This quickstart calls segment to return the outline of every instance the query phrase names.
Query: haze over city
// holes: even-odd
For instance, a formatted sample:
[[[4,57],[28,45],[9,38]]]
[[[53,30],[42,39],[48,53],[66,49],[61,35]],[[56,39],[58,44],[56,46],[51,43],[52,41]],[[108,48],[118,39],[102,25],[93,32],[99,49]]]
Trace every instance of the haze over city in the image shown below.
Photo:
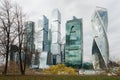
[[[51,13],[54,8],[58,8],[60,10],[61,14],[61,26],[62,38],[65,37],[65,25],[66,21],[72,19],[72,16],[76,16],[78,18],[82,18],[83,20],[83,47],[84,45],[83,52],[83,58],[85,62],[87,61],[91,61],[92,59],[92,44],[93,38],[92,34],[91,19],[97,5],[98,6],[103,7],[107,9],[108,13],[108,29],[107,33],[109,44],[110,55],[110,59],[114,60],[114,61],[118,60],[116,61],[120,60],[120,54],[119,56],[120,48],[119,42],[120,40],[119,36],[120,37],[119,31],[120,27],[119,28],[120,22],[120,15],[119,17],[120,9],[120,0],[13,0],[20,4],[23,7],[23,11],[27,14],[28,20],[35,21],[37,26],[38,21],[40,16],[43,15],[47,16],[49,20],[49,23],[51,23]]]

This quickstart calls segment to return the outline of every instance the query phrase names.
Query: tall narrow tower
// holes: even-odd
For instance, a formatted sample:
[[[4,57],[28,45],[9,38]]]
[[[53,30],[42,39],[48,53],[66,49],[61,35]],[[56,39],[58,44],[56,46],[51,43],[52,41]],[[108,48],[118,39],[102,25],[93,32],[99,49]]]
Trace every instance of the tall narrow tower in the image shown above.
[[[36,62],[35,62],[38,66],[38,68],[46,68],[47,67],[47,63],[48,49],[48,26],[49,22],[47,17],[43,15],[39,17],[38,26],[36,28],[36,37],[35,35],[36,42],[36,46],[37,54],[35,56],[36,56],[35,59],[36,57]],[[34,58],[34,56],[32,57]]]
[[[48,22],[49,24],[47,17],[43,15],[39,18],[38,25],[36,32],[36,43],[37,41],[36,47],[38,52],[47,51],[48,53]]]
[[[52,60],[53,64],[61,63],[61,60],[60,47],[61,33],[61,25],[60,27],[61,23],[61,15],[58,9],[54,9],[52,12],[52,20],[51,27],[51,31],[52,35],[51,33],[52,37],[51,46]]]
[[[25,29],[24,42],[24,48],[28,48],[26,49],[30,51],[30,52],[34,51],[34,33],[35,29],[34,31],[35,23],[31,21],[27,21],[26,23],[25,21]]]
[[[92,21],[93,36],[93,40],[92,51],[93,61],[93,65],[94,69],[106,69],[108,67],[109,57],[109,46],[107,37],[107,33],[105,32],[107,32],[108,22],[108,17],[107,10],[105,8],[97,7],[93,16]]]
[[[27,64],[30,65],[31,65],[31,59],[32,53],[33,53],[35,49],[34,40],[34,35],[35,29],[34,31],[35,25],[36,24],[32,21],[29,21],[25,22],[25,28],[24,41],[24,49],[25,49],[31,53],[27,53],[26,56],[27,54],[26,58],[27,56]]]

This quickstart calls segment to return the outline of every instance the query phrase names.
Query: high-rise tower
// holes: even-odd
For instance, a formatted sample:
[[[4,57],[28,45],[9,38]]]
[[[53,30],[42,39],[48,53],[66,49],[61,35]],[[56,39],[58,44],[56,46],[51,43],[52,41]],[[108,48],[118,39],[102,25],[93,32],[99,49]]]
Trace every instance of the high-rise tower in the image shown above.
[[[36,48],[38,52],[47,51],[48,53],[48,26],[49,22],[46,16],[44,16],[44,15],[40,17],[38,22],[38,26],[36,30]]]
[[[24,49],[30,52],[26,54],[27,56],[26,55],[27,59],[27,64],[30,65],[31,65],[31,61],[32,53],[33,53],[35,49],[34,40],[34,35],[35,29],[34,31],[35,25],[35,23],[31,21],[27,21],[26,23],[25,21],[25,28],[24,41]]]
[[[49,46],[48,41],[48,27],[49,21],[47,17],[43,15],[41,16],[40,17],[38,22],[38,26],[36,28],[36,39],[35,37],[36,41],[36,51],[37,49],[36,57],[36,61],[39,69],[40,68],[46,68],[47,66],[47,59],[48,53],[49,49],[48,51]]]
[[[94,69],[106,69],[108,67],[109,59],[109,46],[106,31],[107,33],[108,21],[108,17],[107,10],[105,8],[97,7],[93,16],[92,21],[93,38],[92,52],[93,60],[93,65]]]
[[[25,48],[31,52],[34,51],[35,46],[34,45],[34,31],[35,23],[31,21],[27,21],[26,23],[25,21],[25,29],[24,42],[24,48]]]
[[[52,12],[52,17],[51,30],[52,39],[51,42],[51,46],[52,60],[53,64],[60,63],[61,63],[61,60],[60,47],[61,33],[61,25],[60,27],[61,23],[61,15],[58,9],[54,9]]]
[[[67,21],[66,26],[66,39],[65,54],[65,65],[70,66],[75,68],[79,68],[78,69],[82,67],[83,53],[83,34],[82,23],[82,19],[77,19],[75,18],[72,20]]]

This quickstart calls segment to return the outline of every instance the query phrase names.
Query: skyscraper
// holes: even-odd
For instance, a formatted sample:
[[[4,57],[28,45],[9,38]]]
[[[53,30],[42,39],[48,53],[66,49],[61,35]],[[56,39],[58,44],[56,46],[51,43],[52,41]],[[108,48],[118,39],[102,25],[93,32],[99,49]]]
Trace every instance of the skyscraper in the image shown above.
[[[65,54],[65,65],[70,66],[76,68],[81,68],[82,67],[83,53],[83,34],[82,23],[82,19],[77,19],[75,18],[72,20],[67,21],[66,26],[66,39]]]
[[[26,55],[27,59],[27,63],[30,67],[31,64],[31,60],[32,54],[33,53],[35,49],[34,40],[34,34],[35,30],[34,32],[35,23],[31,21],[27,21],[26,23],[25,21],[25,29],[24,42],[24,47],[25,51],[30,52],[26,54],[27,56]]]
[[[93,37],[92,53],[93,59],[93,65],[94,69],[106,69],[108,67],[109,57],[109,46],[107,37],[107,33],[105,32],[107,32],[108,22],[108,17],[107,10],[105,8],[97,7],[96,8],[96,9],[92,19],[92,23]]]
[[[64,36],[61,41],[61,60],[62,62],[60,63],[64,63],[65,61],[65,36]]]
[[[46,16],[44,16],[44,15],[40,17],[38,22],[38,26],[36,32],[36,47],[38,52],[47,51],[48,53],[48,26],[49,22]]]
[[[36,65],[38,65],[38,68],[45,68],[46,66],[44,65],[47,65],[47,60],[49,48],[48,35],[48,26],[49,22],[48,18],[44,15],[40,16],[38,23],[38,26],[36,28],[36,33],[35,37],[36,43],[36,48],[37,52],[35,56],[37,64],[36,62]]]
[[[51,46],[52,60],[53,64],[60,63],[61,63],[61,60],[60,47],[61,33],[61,25],[60,27],[61,23],[61,15],[58,9],[54,9],[52,12],[52,17],[51,30],[52,39],[51,42]]]
[[[34,51],[34,29],[35,23],[31,21],[27,21],[26,23],[25,21],[25,29],[24,42],[24,47],[31,52]]]

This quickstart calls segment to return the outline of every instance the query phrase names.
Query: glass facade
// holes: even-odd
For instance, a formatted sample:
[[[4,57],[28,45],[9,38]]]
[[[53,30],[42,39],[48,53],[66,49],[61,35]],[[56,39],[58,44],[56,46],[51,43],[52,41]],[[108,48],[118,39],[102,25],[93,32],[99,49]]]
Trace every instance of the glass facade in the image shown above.
[[[52,53],[52,63],[57,64],[57,63],[61,63],[61,55],[60,56],[61,26],[60,26],[61,25],[61,15],[58,9],[55,9],[52,11],[52,22],[51,22],[51,53]],[[56,60],[56,61],[55,60]],[[56,62],[56,63],[55,63]]]
[[[40,17],[38,22],[38,26],[36,32],[36,44],[37,42],[36,47],[38,52],[47,51],[48,51],[48,23],[49,25],[47,17],[43,15],[43,16]]]
[[[31,21],[27,21],[29,22],[25,22],[25,29],[24,42],[24,47],[27,48],[30,52],[34,51],[34,29],[35,23]]]
[[[65,54],[65,63],[67,66],[71,66],[77,68],[78,68],[82,67],[82,63],[83,53],[83,36],[82,23],[82,19],[75,19],[67,21],[66,26],[66,39]]]
[[[105,8],[97,7],[93,16],[92,21],[93,38],[92,52],[93,58],[93,65],[94,69],[106,69],[108,67],[109,59],[109,46],[106,32],[107,32],[108,23],[108,19],[107,10]]]
[[[51,43],[56,44],[60,44],[61,38],[61,25],[60,27],[61,23],[61,15],[58,9],[54,9],[52,13],[52,18],[51,29],[51,33],[52,39]],[[53,52],[53,54],[54,54],[54,53]]]

